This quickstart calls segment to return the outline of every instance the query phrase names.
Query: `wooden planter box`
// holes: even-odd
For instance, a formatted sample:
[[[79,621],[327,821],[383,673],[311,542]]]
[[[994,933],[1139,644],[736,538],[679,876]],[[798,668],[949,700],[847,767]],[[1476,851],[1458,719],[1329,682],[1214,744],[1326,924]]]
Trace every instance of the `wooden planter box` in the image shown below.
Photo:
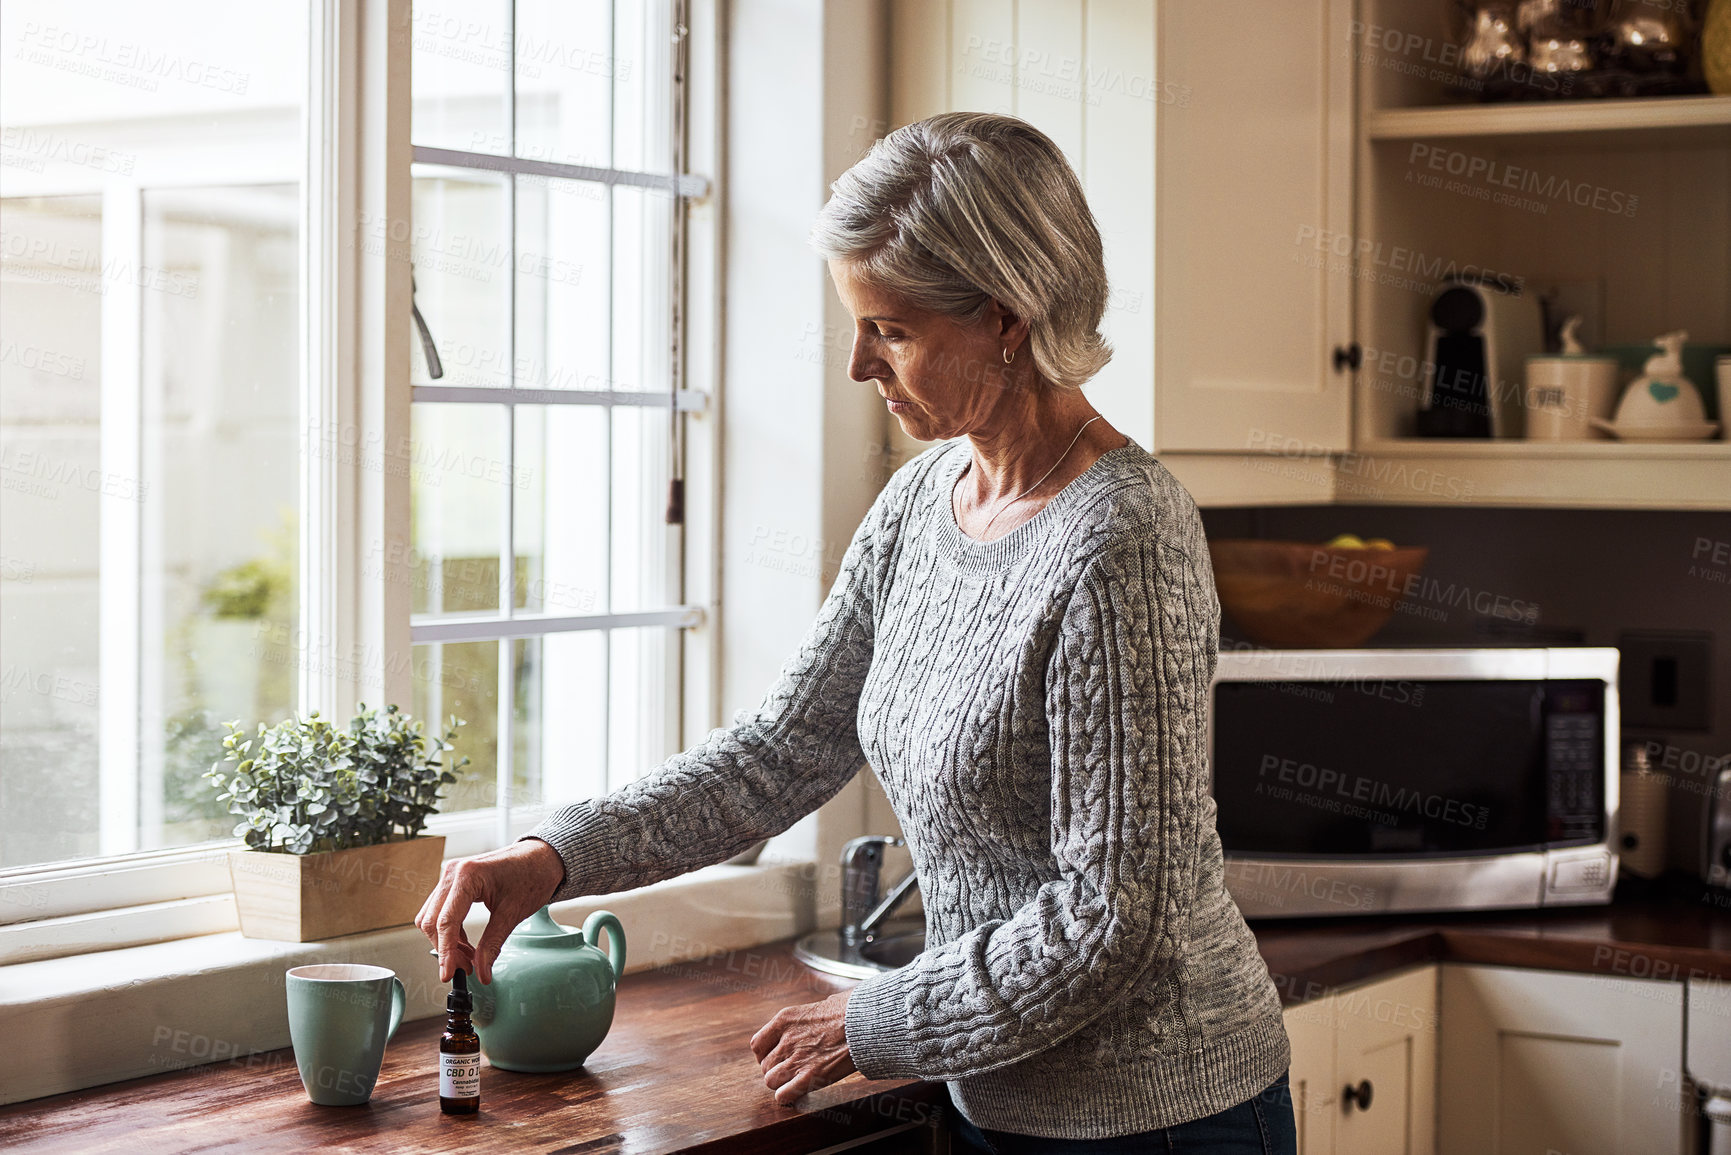
[[[303,856],[259,851],[230,851],[229,866],[241,930],[244,937],[299,942],[318,941],[369,930],[410,924],[437,882],[442,865],[445,837],[425,837]]]

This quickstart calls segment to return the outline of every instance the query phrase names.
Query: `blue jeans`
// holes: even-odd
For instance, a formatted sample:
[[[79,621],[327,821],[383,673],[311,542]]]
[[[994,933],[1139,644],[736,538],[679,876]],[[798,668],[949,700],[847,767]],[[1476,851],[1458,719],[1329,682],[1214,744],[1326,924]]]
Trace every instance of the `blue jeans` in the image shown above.
[[[956,1155],[1142,1155],[1161,1152],[1192,1152],[1213,1155],[1297,1155],[1296,1127],[1287,1075],[1283,1073],[1274,1083],[1251,1099],[1211,1116],[1157,1130],[1104,1139],[1085,1140],[1051,1139],[977,1128],[958,1111],[953,1111],[952,1152]]]

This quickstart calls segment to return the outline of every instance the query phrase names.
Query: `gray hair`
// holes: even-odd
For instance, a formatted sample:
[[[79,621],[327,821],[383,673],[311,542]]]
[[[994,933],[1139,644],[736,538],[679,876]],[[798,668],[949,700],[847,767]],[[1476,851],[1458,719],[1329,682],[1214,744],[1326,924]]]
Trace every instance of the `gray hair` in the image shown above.
[[[1077,388],[1110,361],[1111,349],[1099,331],[1108,291],[1100,233],[1075,173],[1054,141],[1025,121],[1007,115],[954,112],[905,125],[874,143],[868,154],[839,177],[812,230],[812,244],[824,258],[851,263],[866,280],[921,307],[965,322],[978,321],[994,298],[1028,323],[1032,356],[1039,373],[1059,387]]]

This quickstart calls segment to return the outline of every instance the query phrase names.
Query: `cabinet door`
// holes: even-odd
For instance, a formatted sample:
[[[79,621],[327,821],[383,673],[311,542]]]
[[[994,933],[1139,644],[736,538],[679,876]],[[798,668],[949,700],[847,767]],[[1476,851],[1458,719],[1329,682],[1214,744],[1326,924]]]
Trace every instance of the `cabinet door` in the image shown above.
[[[1435,966],[1427,967],[1340,994],[1335,999],[1336,1034],[1335,1093],[1341,1099],[1335,1127],[1335,1155],[1427,1155],[1435,1150],[1435,1092],[1438,1039],[1438,978]]]
[[[1683,1149],[1683,1119],[1677,1107],[1677,1078],[1683,1055],[1683,984],[1508,968],[1445,965],[1441,985],[1442,1034],[1438,1137],[1440,1155],[1541,1155],[1553,1151],[1577,1155],[1678,1155]]]
[[[1337,1105],[1334,1070],[1334,998],[1321,998],[1287,1008],[1283,1015],[1291,1046],[1289,1077],[1298,1138],[1298,1155],[1331,1155],[1334,1150],[1334,1128]]]
[[[1324,450],[1349,448],[1351,373],[1333,367],[1332,349],[1351,345],[1353,124],[1352,1],[1238,0],[1225,20],[1216,0],[1162,0],[1159,18],[1159,74],[1164,87],[1180,94],[1176,102],[1156,105],[1156,444],[1166,450]]]

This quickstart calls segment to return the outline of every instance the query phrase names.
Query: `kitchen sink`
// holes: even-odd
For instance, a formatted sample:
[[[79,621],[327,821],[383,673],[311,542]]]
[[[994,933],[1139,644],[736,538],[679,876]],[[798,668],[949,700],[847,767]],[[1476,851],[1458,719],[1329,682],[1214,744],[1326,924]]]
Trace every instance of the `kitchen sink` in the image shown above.
[[[893,917],[898,907],[917,890],[918,877],[912,868],[886,892],[881,891],[879,873],[887,847],[905,845],[901,836],[865,835],[848,841],[841,853],[841,927],[809,932],[795,943],[794,957],[818,971],[859,980],[903,967],[925,948],[924,915]]]
[[[899,969],[924,950],[926,938],[923,921],[918,928],[901,933],[893,933],[867,943],[859,953],[884,970]]]
[[[865,941],[856,946],[845,944],[840,928],[815,931],[802,937],[795,945],[794,955],[803,963],[819,971],[849,978],[861,979],[903,967],[925,948],[924,917],[888,920],[874,930]]]

